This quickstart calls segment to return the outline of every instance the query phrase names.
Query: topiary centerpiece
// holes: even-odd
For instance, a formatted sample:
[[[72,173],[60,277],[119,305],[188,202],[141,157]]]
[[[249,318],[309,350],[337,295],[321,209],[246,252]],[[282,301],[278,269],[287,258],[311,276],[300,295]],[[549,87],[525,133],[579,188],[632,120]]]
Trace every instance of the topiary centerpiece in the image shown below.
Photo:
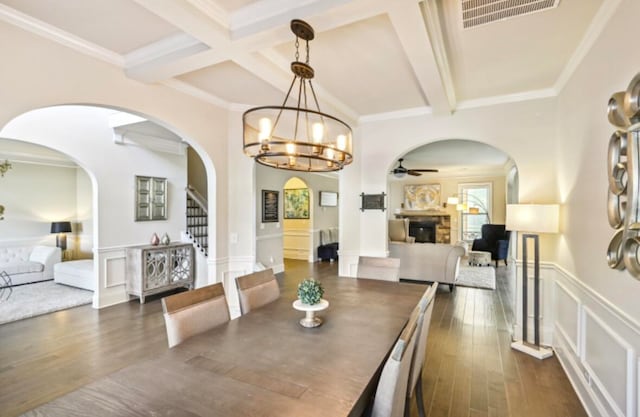
[[[303,303],[309,305],[314,305],[320,303],[321,300],[324,293],[324,290],[321,283],[312,278],[308,278],[300,282],[298,286],[297,293],[299,300]]]

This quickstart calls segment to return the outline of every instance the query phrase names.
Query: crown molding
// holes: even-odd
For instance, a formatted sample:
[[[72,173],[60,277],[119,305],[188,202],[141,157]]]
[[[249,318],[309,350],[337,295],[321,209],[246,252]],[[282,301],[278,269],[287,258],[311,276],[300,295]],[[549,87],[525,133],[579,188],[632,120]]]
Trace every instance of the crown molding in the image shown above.
[[[553,89],[559,94],[564,88],[576,70],[593,46],[610,20],[620,4],[622,0],[608,0],[603,2],[595,17],[591,22],[587,30],[580,43],[570,58],[554,85]]]
[[[8,160],[12,163],[32,164],[37,165],[42,165],[65,168],[77,168],[79,167],[73,160],[65,158],[62,156],[58,157],[50,155],[40,155],[22,152],[10,151],[2,151],[0,154],[0,161]]]
[[[0,19],[8,23],[35,34],[70,48],[87,55],[120,67],[124,67],[124,57],[121,55],[76,36],[44,22],[27,15],[0,3]]]

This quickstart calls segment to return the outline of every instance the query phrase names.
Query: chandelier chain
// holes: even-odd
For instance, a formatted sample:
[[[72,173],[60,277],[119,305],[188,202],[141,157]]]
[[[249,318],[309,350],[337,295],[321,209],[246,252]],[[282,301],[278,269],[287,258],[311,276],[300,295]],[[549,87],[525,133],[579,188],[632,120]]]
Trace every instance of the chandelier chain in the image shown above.
[[[295,61],[299,61],[299,39],[300,38],[296,37],[295,46]]]

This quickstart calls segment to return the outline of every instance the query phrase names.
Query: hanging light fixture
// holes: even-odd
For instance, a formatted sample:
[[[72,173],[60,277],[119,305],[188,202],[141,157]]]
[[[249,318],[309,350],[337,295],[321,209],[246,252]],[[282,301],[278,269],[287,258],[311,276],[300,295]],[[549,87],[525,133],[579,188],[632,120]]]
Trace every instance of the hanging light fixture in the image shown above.
[[[332,171],[339,170],[352,162],[352,130],[346,123],[321,111],[311,80],[314,76],[314,70],[309,64],[309,41],[314,40],[314,30],[309,24],[301,20],[291,20],[291,30],[296,35],[295,48],[295,61],[291,63],[291,69],[294,75],[291,85],[281,106],[263,106],[250,109],[243,114],[243,149],[246,155],[253,157],[258,163],[280,169],[315,172]],[[299,46],[301,38],[305,42],[306,56],[305,62],[299,62]],[[297,82],[297,105],[288,105],[288,100]]]

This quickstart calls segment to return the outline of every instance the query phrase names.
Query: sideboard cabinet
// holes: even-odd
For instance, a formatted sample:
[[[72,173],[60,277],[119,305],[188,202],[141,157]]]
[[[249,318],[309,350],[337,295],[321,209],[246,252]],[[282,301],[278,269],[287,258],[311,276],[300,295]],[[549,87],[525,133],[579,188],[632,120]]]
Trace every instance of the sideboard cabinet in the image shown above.
[[[154,294],[180,287],[186,287],[192,290],[194,283],[194,269],[195,263],[193,246],[189,243],[176,242],[168,245],[145,245],[129,247],[126,250],[126,290],[129,295],[138,296],[141,303],[145,303],[145,297]]]

